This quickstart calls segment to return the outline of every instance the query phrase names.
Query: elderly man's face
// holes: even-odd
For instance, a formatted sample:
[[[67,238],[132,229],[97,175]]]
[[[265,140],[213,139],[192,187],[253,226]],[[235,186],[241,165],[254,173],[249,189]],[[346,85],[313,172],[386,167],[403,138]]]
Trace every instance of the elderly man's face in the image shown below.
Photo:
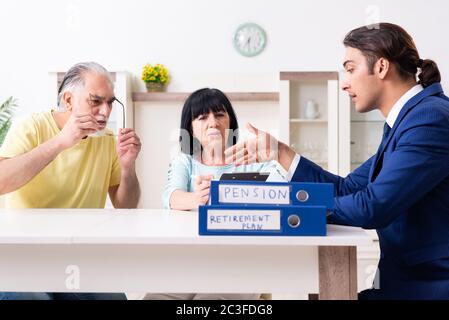
[[[85,85],[73,94],[73,112],[80,114],[85,114],[90,113],[95,116],[95,117],[101,126],[101,130],[105,128],[108,119],[112,110],[112,106],[115,99],[112,85],[108,78],[103,75],[91,72],[85,75]]]

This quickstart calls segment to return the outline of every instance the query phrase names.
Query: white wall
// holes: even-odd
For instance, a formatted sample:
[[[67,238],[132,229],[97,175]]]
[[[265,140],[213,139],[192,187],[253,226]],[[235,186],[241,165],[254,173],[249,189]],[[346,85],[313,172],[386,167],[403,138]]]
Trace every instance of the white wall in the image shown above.
[[[115,71],[125,70],[133,73],[133,91],[143,91],[144,87],[139,78],[142,66],[146,63],[164,63],[173,75],[169,91],[191,91],[203,86],[213,86],[229,91],[269,91],[278,90],[277,73],[281,71],[340,70],[344,50],[341,41],[349,30],[364,24],[380,21],[398,23],[411,33],[423,58],[432,58],[439,64],[445,88],[449,83],[449,41],[444,41],[441,35],[449,29],[449,2],[442,0],[381,1],[377,0],[309,0],[189,0],[142,1],[80,0],[1,0],[0,7],[1,54],[0,59],[0,101],[11,95],[17,97],[23,114],[48,108],[55,98],[49,95],[48,71],[65,70],[78,61],[94,60]],[[147,196],[142,206],[153,207],[160,203],[160,191],[169,155],[166,144],[170,132],[178,126],[180,105],[160,106],[152,109],[148,104],[136,104],[136,127],[142,137],[144,149],[138,164],[144,192]],[[249,59],[238,55],[233,48],[232,35],[238,25],[249,21],[259,23],[267,31],[268,41],[265,51],[259,56]],[[276,106],[268,106],[262,114],[256,106],[245,107],[237,105],[236,109],[241,122],[255,117],[254,123],[273,130],[278,129]],[[157,164],[151,162],[157,155]],[[164,140],[154,140],[161,136]],[[142,168],[152,168],[152,172]]]
[[[98,61],[110,69],[131,71],[135,76],[135,90],[143,90],[143,86],[138,78],[143,64],[159,62],[167,65],[174,78],[169,90],[192,90],[190,80],[195,73],[226,72],[275,72],[281,70],[335,70],[340,68],[343,49],[341,42],[346,32],[353,28],[377,19],[401,24],[413,35],[422,56],[434,58],[439,64],[446,87],[449,82],[449,42],[442,39],[440,35],[449,29],[449,2],[442,0],[411,0],[407,1],[377,0],[315,0],[311,1],[291,0],[174,0],[154,1],[130,0],[122,1],[100,0],[39,0],[1,0],[0,5],[0,27],[2,52],[0,58],[0,101],[11,94],[17,97],[24,112],[48,108],[47,84],[46,79],[48,70],[63,70],[80,61],[89,60]],[[254,58],[241,57],[234,51],[231,40],[233,32],[238,25],[248,21],[254,21],[264,27],[268,36],[267,48],[263,54]]]

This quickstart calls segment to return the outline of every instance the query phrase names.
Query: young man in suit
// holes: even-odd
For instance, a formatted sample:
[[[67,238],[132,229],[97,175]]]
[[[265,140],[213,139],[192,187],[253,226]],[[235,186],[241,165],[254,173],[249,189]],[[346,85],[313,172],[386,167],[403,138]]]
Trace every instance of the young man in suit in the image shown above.
[[[345,178],[331,174],[309,160],[297,154],[288,146],[275,140],[272,136],[249,125],[250,129],[257,137],[228,149],[226,153],[228,162],[244,163],[276,159],[288,171],[292,181],[323,182],[333,183],[336,191],[334,210],[328,218],[329,222],[377,230],[381,252],[376,282],[378,286],[360,293],[360,299],[449,299],[449,99],[444,95],[440,82],[440,74],[435,61],[420,58],[413,40],[405,30],[395,24],[381,23],[377,25],[360,27],[348,33],[344,40],[346,53],[343,64],[347,75],[341,88],[350,95],[358,112],[366,112],[376,109],[380,110],[386,119],[382,141],[377,153]]]

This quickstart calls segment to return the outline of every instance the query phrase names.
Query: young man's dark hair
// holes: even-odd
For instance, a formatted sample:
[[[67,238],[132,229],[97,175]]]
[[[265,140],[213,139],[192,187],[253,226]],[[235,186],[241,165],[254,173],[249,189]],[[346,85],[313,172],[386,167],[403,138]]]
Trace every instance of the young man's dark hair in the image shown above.
[[[414,78],[420,68],[421,70],[419,74],[419,83],[426,87],[436,82],[441,82],[441,77],[437,65],[433,60],[427,59],[424,60],[420,59],[417,49],[411,36],[401,27],[397,25],[389,23],[379,23],[360,27],[349,32],[345,37],[343,42],[345,46],[355,48],[361,51],[366,58],[370,71],[373,72],[375,62],[380,58],[384,58],[394,64],[399,74],[403,79]]]

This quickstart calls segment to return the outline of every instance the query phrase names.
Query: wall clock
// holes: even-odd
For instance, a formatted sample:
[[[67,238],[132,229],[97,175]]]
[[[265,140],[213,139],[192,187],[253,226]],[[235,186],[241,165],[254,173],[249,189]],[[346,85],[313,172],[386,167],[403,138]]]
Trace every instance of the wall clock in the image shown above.
[[[266,44],[266,34],[264,30],[258,25],[254,23],[246,23],[239,26],[235,32],[233,40],[234,46],[237,52],[244,56],[248,57],[252,57],[257,55],[261,53],[264,49]]]

